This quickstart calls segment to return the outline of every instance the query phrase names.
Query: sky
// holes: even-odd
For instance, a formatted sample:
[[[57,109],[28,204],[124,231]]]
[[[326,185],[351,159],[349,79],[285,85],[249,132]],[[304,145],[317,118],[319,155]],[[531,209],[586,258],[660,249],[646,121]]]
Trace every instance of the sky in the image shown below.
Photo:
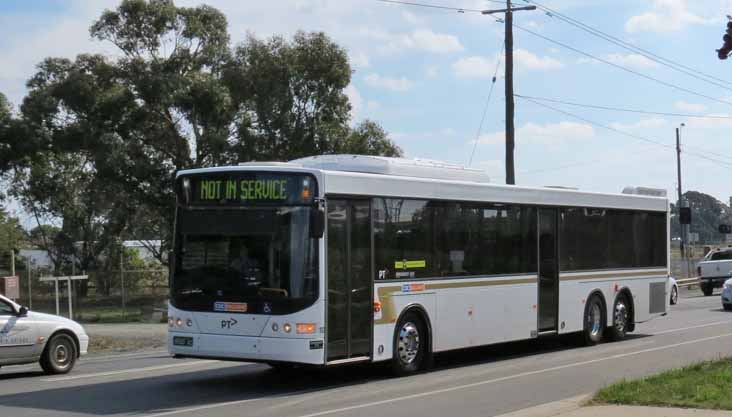
[[[727,203],[732,195],[732,143],[729,132],[732,127],[732,61],[719,60],[715,51],[722,43],[727,14],[732,14],[730,0],[537,0],[540,4],[591,27],[686,67],[686,74],[596,37],[541,10],[515,12],[515,93],[525,96],[598,106],[684,114],[676,116],[621,112],[516,98],[516,184],[536,186],[558,185],[602,192],[619,192],[626,186],[643,186],[666,189],[672,201],[677,197],[675,129],[681,125],[683,189],[705,192]],[[352,123],[368,118],[381,124],[409,158],[435,159],[487,170],[493,182],[505,182],[504,153],[505,109],[503,67],[504,25],[491,16],[365,0],[178,1],[179,6],[210,4],[227,15],[232,44],[240,43],[249,32],[261,38],[277,35],[290,36],[297,30],[322,31],[347,50],[354,73],[347,92],[353,106]],[[33,74],[35,65],[47,56],[73,57],[82,52],[118,53],[112,45],[90,39],[88,28],[104,9],[114,8],[118,2],[99,0],[5,0],[0,3],[0,89],[16,106],[23,102],[26,80]],[[492,0],[414,0],[422,3],[481,10],[506,6]],[[491,80],[497,69],[498,76],[491,95]],[[513,0],[517,7],[528,4],[523,0]]]

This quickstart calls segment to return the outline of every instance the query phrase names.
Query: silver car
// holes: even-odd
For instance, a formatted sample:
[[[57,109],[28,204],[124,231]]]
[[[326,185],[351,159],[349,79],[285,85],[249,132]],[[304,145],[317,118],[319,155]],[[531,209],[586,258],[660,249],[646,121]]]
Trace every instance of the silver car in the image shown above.
[[[724,282],[721,297],[723,308],[728,311],[732,311],[732,277]]]
[[[29,363],[38,361],[45,372],[51,374],[62,374],[70,372],[79,356],[86,354],[89,342],[89,338],[82,326],[71,320],[58,316],[30,311],[26,308],[0,295],[0,366]]]

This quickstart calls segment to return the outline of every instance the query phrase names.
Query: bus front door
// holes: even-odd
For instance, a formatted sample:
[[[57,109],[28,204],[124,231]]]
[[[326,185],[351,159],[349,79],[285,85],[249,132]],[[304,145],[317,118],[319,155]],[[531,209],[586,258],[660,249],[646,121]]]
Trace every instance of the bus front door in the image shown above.
[[[328,201],[327,268],[327,362],[356,358],[369,357],[371,352],[372,299],[371,220],[370,200],[352,200],[339,199]]]
[[[559,288],[558,257],[557,209],[541,208],[539,212],[539,274],[538,297],[538,328],[540,332],[558,331],[558,292]]]

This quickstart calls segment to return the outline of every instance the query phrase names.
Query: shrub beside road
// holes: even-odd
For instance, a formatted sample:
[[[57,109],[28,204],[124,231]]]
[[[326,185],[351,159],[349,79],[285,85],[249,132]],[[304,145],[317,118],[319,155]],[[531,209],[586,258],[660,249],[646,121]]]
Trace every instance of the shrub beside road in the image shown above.
[[[635,405],[708,409],[721,410],[732,410],[732,358],[725,358],[719,360],[699,363],[686,367],[669,371],[653,376],[638,380],[620,382],[600,390],[591,401],[593,405],[607,404],[622,405]]]

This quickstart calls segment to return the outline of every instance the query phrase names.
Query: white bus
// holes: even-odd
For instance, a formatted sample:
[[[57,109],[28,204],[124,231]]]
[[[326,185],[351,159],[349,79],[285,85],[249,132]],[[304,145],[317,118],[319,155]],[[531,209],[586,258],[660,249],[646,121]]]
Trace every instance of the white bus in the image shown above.
[[[491,184],[481,171],[425,161],[350,155],[309,157],[287,163],[249,163],[236,166],[179,171],[176,179],[177,201],[174,248],[171,263],[171,295],[169,313],[169,351],[176,356],[265,362],[275,367],[296,364],[322,365],[390,361],[398,375],[428,368],[434,352],[576,332],[590,345],[607,338],[621,339],[639,323],[666,313],[668,305],[669,225],[668,200],[656,190],[630,187],[621,194],[601,194],[554,187],[536,188]]]

